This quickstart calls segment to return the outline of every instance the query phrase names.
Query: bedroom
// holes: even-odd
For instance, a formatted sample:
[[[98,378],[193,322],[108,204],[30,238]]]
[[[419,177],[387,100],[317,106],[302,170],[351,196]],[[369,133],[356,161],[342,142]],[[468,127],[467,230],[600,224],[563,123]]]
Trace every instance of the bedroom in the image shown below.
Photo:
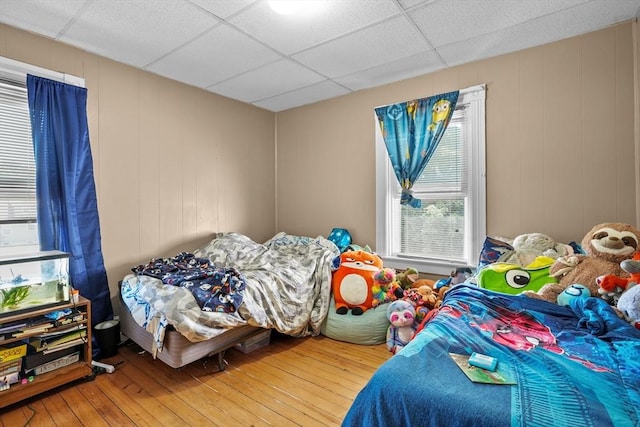
[[[89,90],[88,110],[106,268],[113,297],[117,294],[117,282],[135,263],[159,254],[170,255],[185,247],[199,247],[214,231],[235,229],[263,242],[280,230],[303,235],[326,235],[335,225],[349,229],[358,242],[375,244],[375,181],[372,110],[376,106],[483,83],[487,83],[487,234],[512,236],[533,230],[547,233],[562,241],[576,240],[595,223],[610,219],[637,224],[637,136],[634,132],[639,110],[633,99],[639,73],[636,69],[637,22],[628,22],[569,39],[455,67],[282,112],[274,113],[193,88],[7,25],[0,25],[0,56],[85,77]],[[203,159],[230,159],[211,171]],[[590,106],[613,105],[616,113],[609,116]],[[347,139],[350,143],[347,154],[342,155]],[[601,164],[615,165],[602,172]],[[181,157],[182,161],[177,168],[174,159]]]

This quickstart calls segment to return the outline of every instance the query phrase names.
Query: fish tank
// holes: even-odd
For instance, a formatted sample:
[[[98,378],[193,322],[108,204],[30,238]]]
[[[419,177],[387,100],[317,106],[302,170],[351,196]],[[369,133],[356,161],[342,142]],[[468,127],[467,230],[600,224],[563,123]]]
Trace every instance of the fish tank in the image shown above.
[[[0,317],[37,308],[43,308],[69,302],[70,287],[68,269],[69,263],[69,254],[61,251],[42,251],[34,253],[6,256],[0,256]]]

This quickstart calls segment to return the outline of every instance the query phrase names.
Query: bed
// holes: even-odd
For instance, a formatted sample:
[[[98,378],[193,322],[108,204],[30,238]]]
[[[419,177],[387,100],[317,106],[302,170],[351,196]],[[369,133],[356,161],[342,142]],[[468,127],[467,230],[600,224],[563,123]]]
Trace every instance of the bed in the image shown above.
[[[183,252],[171,258],[153,258],[149,263],[133,267],[134,273],[127,275],[120,283],[120,297],[123,308],[121,316],[121,332],[155,357],[175,368],[180,367],[206,356],[217,355],[220,369],[224,369],[223,358],[225,350],[269,329],[295,337],[319,334],[330,303],[331,265],[340,252],[334,243],[320,236],[315,238],[279,233],[264,243],[257,243],[241,233],[219,233],[209,243],[191,253]]]
[[[520,295],[506,295],[464,283],[455,286],[446,294],[442,306],[405,348],[382,365],[356,397],[343,422],[343,426],[383,426],[387,425],[420,426],[640,426],[640,331],[621,320],[606,302],[597,298],[577,299],[565,307]],[[497,370],[488,375],[468,366],[468,356],[474,352],[498,359]],[[476,379],[487,382],[473,382],[465,372]]]

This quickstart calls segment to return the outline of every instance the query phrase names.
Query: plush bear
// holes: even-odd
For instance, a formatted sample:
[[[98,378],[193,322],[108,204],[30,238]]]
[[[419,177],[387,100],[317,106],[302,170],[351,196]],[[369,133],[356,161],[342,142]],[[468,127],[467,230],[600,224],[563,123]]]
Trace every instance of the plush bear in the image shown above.
[[[558,283],[545,284],[538,292],[528,291],[522,293],[527,296],[556,303],[558,297],[564,289],[573,284],[580,284],[587,287],[591,296],[599,296],[597,278],[602,275],[611,274],[616,276],[627,277],[627,273],[622,270],[620,264],[623,260],[631,258],[638,247],[640,240],[640,231],[628,224],[622,223],[603,223],[595,226],[585,235],[582,241],[582,247],[587,255],[576,254],[558,258],[550,268],[550,276],[558,278]]]
[[[346,314],[350,308],[353,315],[360,315],[373,306],[373,296],[372,289],[374,285],[374,275],[383,268],[383,262],[381,258],[375,254],[364,251],[350,251],[344,252],[340,255],[340,264],[336,271],[334,271],[332,279],[332,289],[334,297],[336,310],[336,314]]]
[[[415,308],[410,302],[403,300],[397,300],[390,303],[387,309],[387,316],[390,323],[387,333],[386,342],[388,350],[394,354],[410,342],[414,335],[416,327],[415,322]]]
[[[521,266],[527,266],[533,262],[539,256],[544,256],[556,259],[562,256],[567,256],[573,254],[573,250],[570,246],[555,242],[553,238],[542,233],[530,233],[517,236],[512,242],[513,252],[504,262],[510,264],[517,264]]]

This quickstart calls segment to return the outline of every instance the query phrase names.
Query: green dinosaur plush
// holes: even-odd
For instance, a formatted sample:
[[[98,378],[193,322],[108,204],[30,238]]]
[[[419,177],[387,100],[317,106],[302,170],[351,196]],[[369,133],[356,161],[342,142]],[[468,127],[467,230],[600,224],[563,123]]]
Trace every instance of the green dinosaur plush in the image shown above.
[[[419,272],[414,268],[408,268],[401,272],[396,274],[396,280],[404,290],[409,289],[413,287],[413,283],[419,278]]]
[[[478,286],[487,289],[502,293],[514,295],[520,294],[524,291],[531,291],[536,292],[545,285],[551,283],[557,283],[557,280],[549,275],[549,270],[555,259],[544,256],[538,256],[534,262],[525,267],[516,264],[504,263],[497,263],[491,264],[480,271],[477,278]]]

